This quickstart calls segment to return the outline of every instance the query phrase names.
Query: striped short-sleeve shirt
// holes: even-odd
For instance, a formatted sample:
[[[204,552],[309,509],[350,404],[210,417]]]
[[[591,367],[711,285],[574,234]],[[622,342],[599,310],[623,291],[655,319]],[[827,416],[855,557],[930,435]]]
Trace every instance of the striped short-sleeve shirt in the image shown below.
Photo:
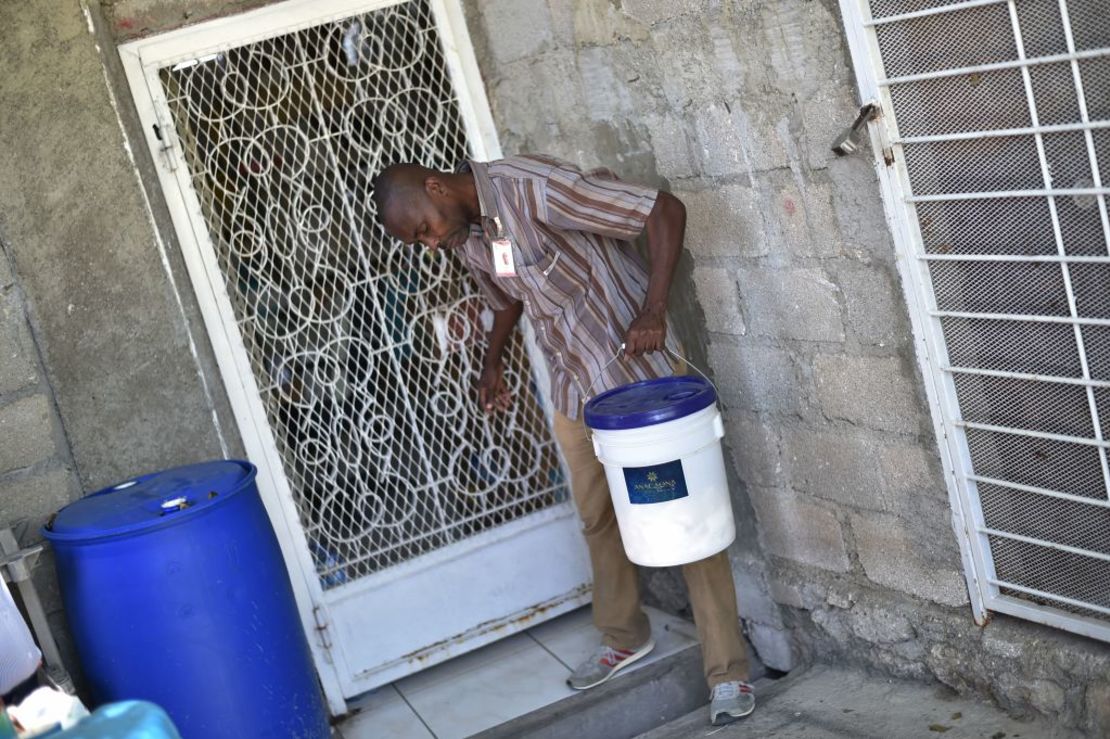
[[[460,254],[490,306],[497,311],[522,301],[550,370],[552,403],[558,412],[577,419],[587,390],[591,395],[619,385],[672,373],[671,363],[662,352],[609,362],[618,351],[628,327],[641,310],[647,289],[649,271],[632,242],[643,230],[658,194],[654,189],[620,181],[609,170],[582,171],[574,165],[547,156],[518,156],[487,163],[469,162],[467,167],[475,179],[484,225],[474,227]],[[498,276],[493,266],[491,240],[496,237],[495,217],[499,220],[505,236],[511,241],[516,275]],[[668,346],[674,348],[673,333],[668,325]]]

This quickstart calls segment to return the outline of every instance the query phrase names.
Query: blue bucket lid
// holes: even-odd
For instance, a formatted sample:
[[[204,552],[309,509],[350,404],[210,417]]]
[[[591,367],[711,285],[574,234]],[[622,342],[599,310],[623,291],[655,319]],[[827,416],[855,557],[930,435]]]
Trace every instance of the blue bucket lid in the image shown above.
[[[703,378],[692,376],[673,376],[646,380],[614,388],[591,399],[585,406],[585,422],[590,428],[602,430],[624,430],[658,424],[688,416],[714,404],[717,398],[713,385]]]
[[[138,477],[95,492],[62,508],[42,532],[50,540],[88,540],[133,533],[179,523],[222,503],[236,493],[253,484],[257,470],[249,461],[221,460],[179,467]]]

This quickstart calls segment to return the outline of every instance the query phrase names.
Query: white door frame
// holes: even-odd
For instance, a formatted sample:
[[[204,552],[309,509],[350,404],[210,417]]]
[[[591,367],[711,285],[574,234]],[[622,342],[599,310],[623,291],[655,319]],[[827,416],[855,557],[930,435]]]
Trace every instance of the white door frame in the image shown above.
[[[911,323],[917,359],[925,387],[951,505],[953,527],[958,543],[975,623],[986,626],[992,610],[1110,642],[1110,627],[1105,622],[1006,595],[1000,592],[965,431],[965,423],[961,419],[953,375],[943,369],[949,364],[946,345],[913,203],[903,147],[895,137],[894,107],[881,65],[881,57],[868,0],[838,0],[862,102],[877,102],[882,114],[867,125],[886,216],[896,249],[897,265]],[[991,4],[1013,4],[1013,0],[967,0],[943,6],[939,11],[920,11],[895,18],[883,18],[882,22]],[[1067,600],[1059,595],[1053,595],[1059,601]]]
[[[156,168],[182,248],[183,255],[249,460],[258,466],[258,486],[285,558],[299,611],[331,712],[336,715],[346,712],[346,699],[414,671],[522,630],[589,602],[588,571],[573,503],[569,500],[367,577],[323,591],[243,341],[239,333],[226,287],[173,123],[158,112],[169,110],[157,70],[176,63],[186,63],[220,51],[334,20],[399,4],[405,0],[287,0],[261,8],[121,45],[119,51],[147,143],[156,159]],[[582,560],[574,566],[587,572],[585,585],[573,587],[561,596],[518,613],[509,614],[414,653],[371,674],[355,674],[332,644],[334,635],[329,632],[329,609],[346,607],[363,592],[396,585],[414,572],[434,567],[465,572],[468,554],[525,533],[547,537],[566,548],[569,533],[580,551],[566,553]],[[459,0],[429,0],[473,157],[482,160],[499,159],[501,151]],[[526,321],[522,323],[537,386],[549,424],[552,412],[545,361]],[[506,567],[534,576],[518,563],[509,562]],[[249,21],[253,34],[244,36],[243,23]]]

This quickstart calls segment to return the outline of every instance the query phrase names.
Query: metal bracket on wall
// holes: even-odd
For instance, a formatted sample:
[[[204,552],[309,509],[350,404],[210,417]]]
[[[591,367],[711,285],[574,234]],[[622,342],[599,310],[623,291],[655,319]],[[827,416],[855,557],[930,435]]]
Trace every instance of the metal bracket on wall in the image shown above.
[[[43,550],[43,545],[38,545],[21,549],[11,528],[0,528],[0,573],[5,581],[17,586],[22,603],[43,656],[48,677],[60,688],[71,695],[75,693],[75,686],[62,661],[44,610],[32,579],[32,572]]]
[[[841,156],[853,154],[859,150],[860,143],[859,141],[860,133],[866,126],[868,122],[877,118],[881,111],[877,102],[868,102],[861,107],[854,122],[837,137],[831,147],[832,151]]]

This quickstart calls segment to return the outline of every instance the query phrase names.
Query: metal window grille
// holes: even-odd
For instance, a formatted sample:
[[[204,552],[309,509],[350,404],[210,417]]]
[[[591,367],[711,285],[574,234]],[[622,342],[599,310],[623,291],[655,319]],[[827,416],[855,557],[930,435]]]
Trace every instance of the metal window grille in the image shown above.
[[[174,128],[197,193],[235,315],[324,588],[335,587],[566,500],[560,462],[549,433],[523,337],[517,333],[507,351],[506,378],[517,401],[509,414],[485,416],[473,400],[490,315],[456,257],[407,247],[387,237],[377,224],[370,194],[371,176],[389,162],[415,161],[436,169],[452,169],[468,155],[467,142],[428,1],[411,1],[170,64],[159,69]]]
[[[1110,229],[1107,210],[1110,178],[1110,15],[1105,0],[864,0],[861,7],[864,35],[873,59],[905,202],[920,289],[936,354],[946,432],[955,439],[958,483],[971,508],[969,523],[987,606],[1110,639],[1110,475],[1107,463],[1110,416]]]

